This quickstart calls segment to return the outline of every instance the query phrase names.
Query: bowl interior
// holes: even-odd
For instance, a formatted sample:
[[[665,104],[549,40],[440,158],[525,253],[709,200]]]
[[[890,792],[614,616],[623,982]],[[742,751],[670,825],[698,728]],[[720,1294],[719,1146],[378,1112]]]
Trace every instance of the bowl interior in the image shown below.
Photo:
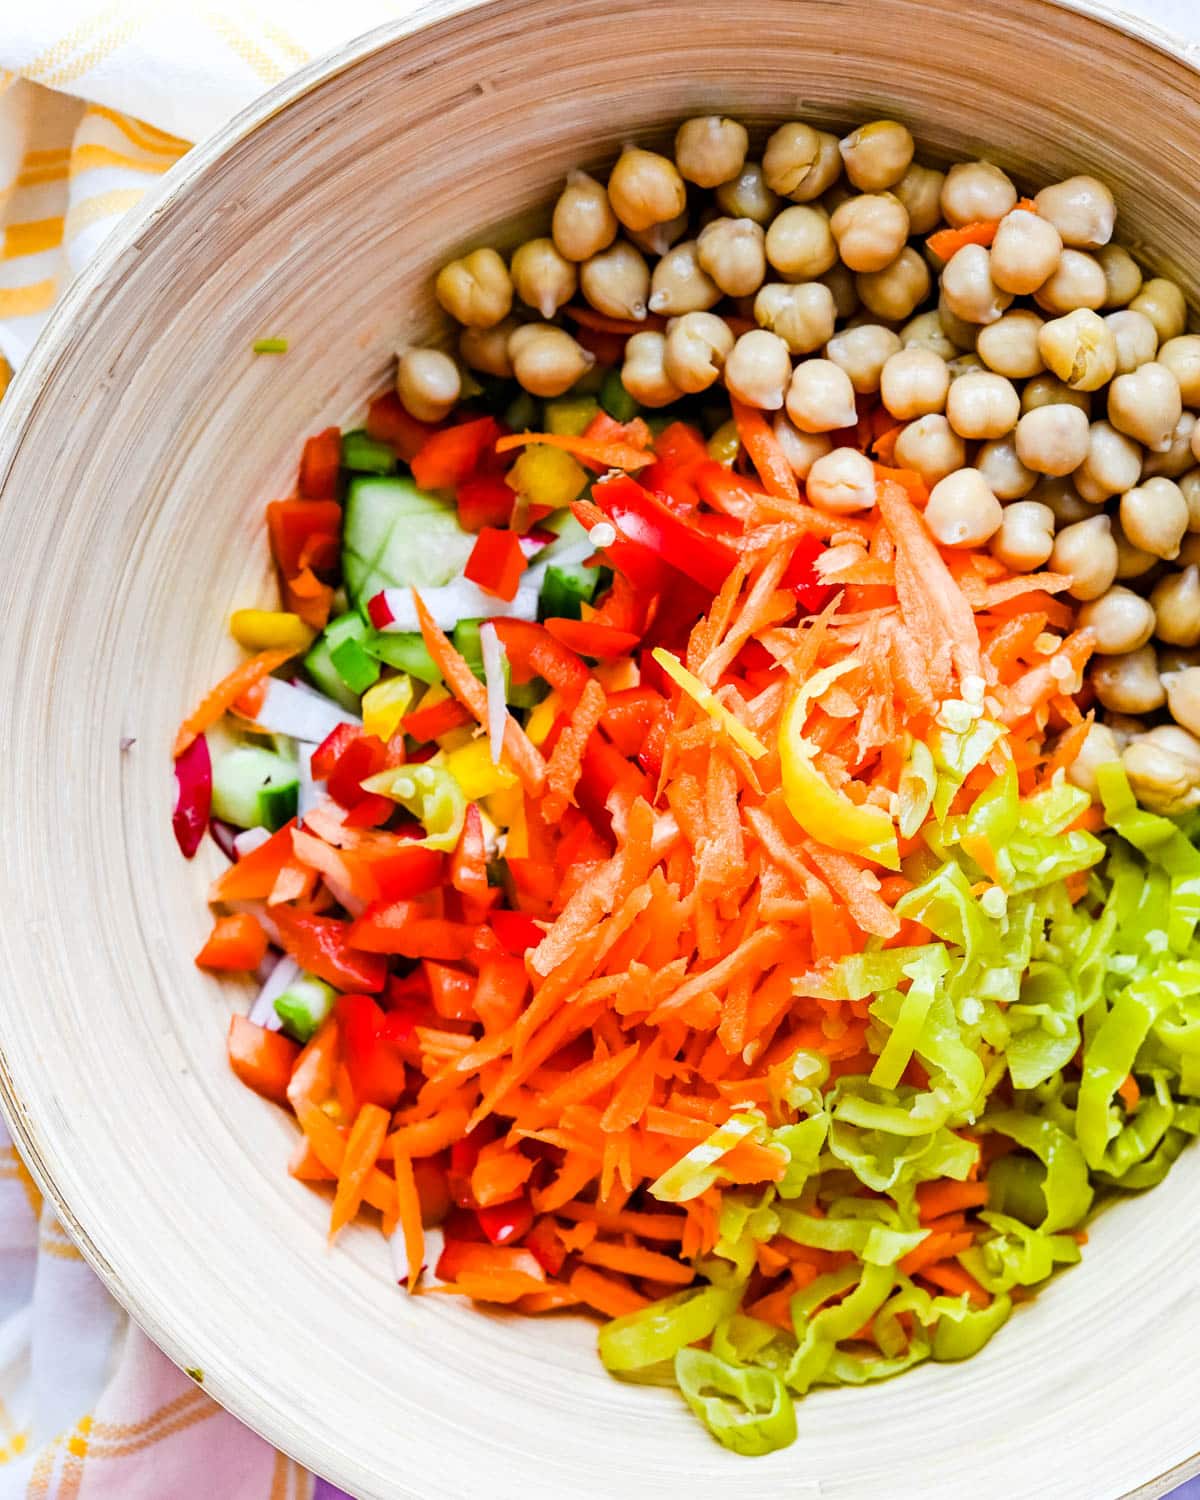
[[[1115,188],[1125,239],[1196,292],[1200,261],[1192,246],[1200,120],[1196,74],[1166,50],[1045,0],[995,0],[986,8],[908,0],[657,0],[615,9],[609,0],[499,0],[467,14],[446,3],[305,76],[184,165],[158,202],[85,273],[0,415],[0,678],[8,687],[0,796],[7,818],[0,1093],[34,1164],[98,1268],[155,1339],[249,1423],[362,1497],[470,1496],[486,1485],[498,1497],[652,1495],[683,1473],[693,1494],[737,1500],[776,1486],[797,1497],[1118,1496],[1186,1461],[1195,1449],[1200,1273],[1189,1230],[1200,1210],[1200,1153],[1187,1153],[1163,1189],[1103,1214],[1080,1269],[1047,1288],[979,1358],[960,1368],[928,1366],[877,1390],[818,1393],[802,1405],[798,1445],[755,1464],[733,1458],[703,1436],[672,1392],[618,1385],[599,1369],[590,1322],[492,1317],[443,1296],[409,1300],[395,1289],[379,1235],[356,1230],[327,1252],[324,1201],[285,1176],[293,1126],[236,1084],[222,1061],[226,1014],[246,998],[191,966],[206,927],[203,889],[221,861],[211,849],[187,867],[170,839],[170,737],[184,709],[235,656],[224,627],[230,608],[271,596],[261,515],[265,501],[288,492],[303,435],[352,416],[384,381],[395,348],[436,332],[429,273],[448,253],[538,220],[569,165],[602,165],[626,138],[653,139],[691,111],[727,110],[759,125],[788,116],[842,125],[883,113],[907,120],[930,157],[986,152],[1035,185],[1073,170],[1094,170]],[[291,343],[285,358],[253,357],[253,339],[282,333]]]

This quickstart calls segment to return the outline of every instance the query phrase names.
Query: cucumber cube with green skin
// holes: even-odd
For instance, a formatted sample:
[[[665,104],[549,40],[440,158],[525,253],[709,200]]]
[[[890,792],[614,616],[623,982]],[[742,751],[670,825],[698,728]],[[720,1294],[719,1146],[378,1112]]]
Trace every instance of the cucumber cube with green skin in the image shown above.
[[[342,562],[344,581],[351,604],[363,612],[372,596],[388,588],[430,588],[445,585],[461,575],[477,539],[460,527],[454,505],[420,490],[410,477],[398,476],[356,476],[348,486],[344,514]]]
[[[329,645],[331,661],[349,690],[357,695],[363,693],[379,679],[381,670],[378,660],[365,649],[365,642],[370,630],[356,611],[351,611],[330,622],[324,633]]]
[[[297,766],[290,759],[267,749],[251,746],[238,746],[217,759],[213,769],[212,810],[217,818],[241,828],[265,827],[274,833],[297,813],[299,782]]]
[[[321,634],[304,657],[303,664],[306,672],[315,687],[326,696],[332,699],[349,712],[359,714],[361,707],[359,695],[351,691],[332,659],[331,650],[326,634]]]
[[[512,400],[503,413],[503,422],[513,432],[533,431],[540,430],[540,405],[531,394],[521,391]]]
[[[394,450],[390,444],[372,439],[361,428],[343,433],[341,441],[341,466],[352,471],[384,475],[394,474],[398,466]]]
[[[481,681],[486,681],[481,642],[480,629],[484,621],[480,619],[468,619],[458,622],[451,634],[452,643],[470,668],[473,674]],[[506,654],[503,659],[506,702],[511,700],[511,678]]]
[[[306,1044],[329,1015],[336,997],[333,987],[306,972],[300,976],[274,1001],[274,1008],[286,1033],[301,1044]]]
[[[625,388],[618,371],[612,369],[606,375],[600,390],[599,401],[600,405],[613,420],[624,423],[633,419],[638,413],[638,404]]]
[[[598,569],[590,569],[579,565],[562,567],[550,565],[547,570],[539,601],[539,615],[540,619],[555,618],[581,619],[583,602],[590,603],[596,592],[598,581]]]
[[[442,673],[433,661],[419,632],[393,633],[370,631],[363,642],[363,649],[378,660],[430,685],[442,683]]]

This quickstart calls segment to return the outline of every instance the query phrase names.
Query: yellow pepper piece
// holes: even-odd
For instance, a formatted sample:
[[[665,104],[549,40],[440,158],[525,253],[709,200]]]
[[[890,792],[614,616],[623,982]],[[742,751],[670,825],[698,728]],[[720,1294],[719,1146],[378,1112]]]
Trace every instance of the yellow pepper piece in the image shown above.
[[[505,767],[492,764],[487,737],[480,737],[452,751],[446,756],[445,765],[458,783],[468,801],[476,801],[517,784],[517,777]]]
[[[657,646],[652,653],[653,658],[674,682],[723,728],[732,740],[752,759],[757,760],[767,754],[767,748],[726,706],[719,701],[711,690],[681,664],[677,658],[663,648]]]
[[[562,701],[557,691],[552,691],[531,710],[525,728],[527,736],[534,745],[540,748],[548,737],[562,709]]]
[[[587,474],[574,457],[563,450],[539,444],[531,444],[523,449],[507,478],[507,483],[531,504],[559,509],[568,505],[580,495],[587,483]]]
[[[889,869],[899,869],[899,850],[895,831],[889,814],[873,804],[856,804],[842,792],[829,785],[814,764],[815,745],[803,735],[811,698],[821,694],[841,671],[817,674],[825,681],[819,686],[815,679],[795,692],[784,712],[780,725],[779,746],[782,783],[786,804],[796,822],[815,839],[826,846],[870,858]]]
[[[377,683],[365,692],[362,699],[362,712],[364,732],[387,742],[397,730],[404,715],[408,713],[413,699],[413,682],[407,675],[401,674]]]
[[[523,789],[518,785],[491,794],[486,800],[486,811],[498,827],[506,830],[504,851],[506,856],[517,858],[527,858],[529,852],[528,833]]]
[[[316,632],[294,613],[253,609],[239,609],[230,616],[230,630],[236,641],[246,649],[254,651],[277,649],[306,650],[315,638]]]

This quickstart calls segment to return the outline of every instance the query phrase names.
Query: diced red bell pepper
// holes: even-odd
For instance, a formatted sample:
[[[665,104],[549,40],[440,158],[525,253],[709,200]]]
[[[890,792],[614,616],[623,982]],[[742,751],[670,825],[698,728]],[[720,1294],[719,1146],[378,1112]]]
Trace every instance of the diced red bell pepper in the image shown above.
[[[348,808],[356,806],[364,797],[361,781],[387,768],[388,761],[387,746],[379,738],[360,731],[338,758],[335,765],[326,778],[329,794],[342,806]]]
[[[356,994],[339,997],[336,1008],[343,1057],[357,1103],[373,1103],[385,1109],[394,1108],[404,1093],[407,1081],[405,1063],[386,1028],[389,1018],[370,997]]]
[[[451,1145],[448,1173],[450,1186],[455,1203],[461,1208],[473,1209],[477,1207],[470,1183],[482,1149],[495,1138],[497,1129],[492,1116],[480,1122],[467,1136]],[[450,1225],[447,1224],[447,1237],[450,1238]]]
[[[667,700],[651,687],[642,685],[608,694],[604,713],[600,722],[603,729],[624,756],[633,757],[637,755],[652,727],[668,710]]]
[[[434,1271],[440,1281],[454,1282],[462,1275],[467,1274],[488,1277],[500,1277],[516,1274],[524,1275],[535,1281],[544,1281],[544,1274],[540,1265],[528,1252],[517,1246],[493,1246],[489,1244],[447,1240]]]
[[[431,432],[418,452],[413,455],[410,464],[414,479],[422,489],[454,488],[474,473],[484,455],[503,433],[493,416],[486,416]]]
[[[596,620],[576,620],[568,618],[549,618],[544,623],[548,632],[569,648],[583,656],[601,660],[610,660],[627,654],[638,644],[640,636],[632,632],[623,631]]]
[[[524,1005],[529,988],[529,981],[523,958],[509,953],[490,954],[480,962],[478,982],[473,997],[474,1011],[488,1033],[502,1031],[516,1020]]]
[[[296,912],[284,905],[272,907],[272,915],[285,951],[305,970],[315,974],[339,990],[356,992],[377,993],[383,989],[387,974],[387,959],[377,954],[359,951],[349,943],[351,924],[341,920]]]
[[[457,485],[456,498],[459,523],[466,531],[479,532],[485,527],[506,527],[511,520],[516,500],[515,493],[502,476],[486,474],[473,476]]]
[[[195,959],[197,966],[215,971],[242,972],[256,969],[265,956],[268,944],[267,934],[253,915],[245,912],[217,918],[209,937]]]
[[[528,1194],[524,1193],[519,1197],[503,1203],[482,1207],[477,1210],[477,1217],[487,1239],[494,1246],[517,1244],[523,1240],[533,1224],[533,1213]]]
[[[615,792],[628,804],[639,796],[652,803],[653,797],[647,776],[598,731],[590,737],[583,756],[581,774],[576,787],[576,799],[579,806],[596,828],[605,833],[611,828],[612,815],[606,804]]]
[[[491,913],[490,926],[504,950],[511,954],[519,955],[538,945],[544,936],[543,930],[530,915],[524,912],[507,910],[496,910]]]
[[[381,899],[386,902],[395,902],[413,899],[439,887],[444,877],[446,855],[415,843],[380,853],[370,853],[364,857],[368,868],[378,887]]]
[[[425,960],[423,966],[432,999],[432,1007],[440,1018],[458,1021],[472,1021],[476,1019],[474,1005],[476,981],[473,975],[461,969],[431,960]]]
[[[488,894],[487,856],[481,814],[477,805],[471,802],[467,809],[458,843],[451,857],[449,874],[451,886],[469,902],[486,901]],[[470,910],[469,905],[464,905],[464,914]]]
[[[558,690],[568,708],[574,706],[591,676],[586,664],[579,656],[549,634],[543,626],[517,619],[498,619],[493,622],[500,640],[505,646],[514,683],[525,683],[540,676]]]
[[[434,429],[418,421],[407,412],[394,390],[383,393],[369,403],[365,429],[371,439],[392,444],[399,458],[407,464],[418,453]]]
[[[524,1236],[525,1247],[531,1252],[548,1275],[559,1276],[566,1259],[566,1251],[557,1232],[554,1219],[542,1216]]]
[[[231,1068],[241,1081],[263,1097],[286,1107],[287,1101],[286,1089],[301,1050],[300,1046],[282,1033],[261,1027],[237,1014],[230,1019],[227,1041],[227,1053]]]
[[[443,1223],[452,1205],[445,1164],[439,1157],[417,1159],[412,1164],[414,1180],[421,1208],[422,1221],[426,1228]]]
[[[826,549],[818,538],[807,533],[799,539],[788,567],[781,581],[781,586],[794,592],[801,607],[810,613],[820,612],[837,591],[837,586],[822,582],[816,570],[816,561]]]
[[[386,824],[396,810],[396,804],[390,799],[379,794],[368,793],[347,810],[343,825],[349,828],[376,829]]]
[[[474,928],[465,924],[428,916],[424,907],[414,901],[380,902],[372,904],[350,927],[350,941],[355,949],[372,954],[397,954],[411,958],[431,958],[449,961],[461,961],[472,951],[475,937]]]
[[[427,742],[473,722],[473,717],[468,709],[456,699],[448,698],[427,708],[419,708],[402,719],[402,727],[405,733],[418,741]]]
[[[658,463],[674,468],[682,477],[689,479],[697,466],[710,461],[710,457],[705,440],[700,430],[689,424],[677,421],[668,425],[655,439],[654,449]]]
[[[306,549],[311,559],[315,548],[327,549],[321,558],[322,567],[329,567],[336,561],[342,524],[342,509],[334,500],[288,500],[271,501],[267,506],[267,522],[272,554],[284,578],[293,579],[305,566],[314,567],[314,562],[302,562]]]
[[[308,439],[304,446],[299,471],[298,490],[301,497],[311,500],[329,500],[336,495],[341,456],[341,433],[337,427],[330,427]]]
[[[313,752],[311,758],[311,772],[314,779],[325,780],[331,775],[341,757],[362,733],[361,727],[352,723],[344,722],[338,724]]]
[[[559,884],[559,877],[553,865],[538,859],[507,856],[505,862],[514,885],[519,894],[534,901],[548,905],[553,899]]]
[[[738,555],[726,543],[689,525],[629,475],[619,475],[601,480],[592,487],[592,499],[627,538],[652,550],[667,563],[711,592],[717,592],[736,563]]]
[[[629,538],[618,525],[616,540],[600,550],[601,554],[607,564],[617,573],[628,579],[635,589],[646,595],[652,595],[663,587],[671,571],[660,554],[651,547]],[[586,500],[573,501],[570,507],[575,518],[590,531],[597,523],[610,519],[598,505]]]
[[[281,592],[284,608],[297,615],[315,630],[323,630],[328,621],[335,593],[332,585],[321,582],[311,568],[305,567],[292,578],[281,578]],[[335,538],[327,538],[332,545],[335,559],[340,545]]]
[[[511,601],[515,596],[527,562],[516,532],[486,526],[480,531],[464,569],[465,576],[485,591],[505,601]]]
[[[580,346],[592,353],[599,367],[614,367],[622,364],[626,345],[629,335],[593,329],[580,325],[572,330],[572,335]]]

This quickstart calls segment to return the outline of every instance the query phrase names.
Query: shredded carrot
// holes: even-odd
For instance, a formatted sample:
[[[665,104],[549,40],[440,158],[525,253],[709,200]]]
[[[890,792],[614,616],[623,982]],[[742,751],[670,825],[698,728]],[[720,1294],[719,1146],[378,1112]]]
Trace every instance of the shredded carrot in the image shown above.
[[[651,1300],[635,1290],[622,1278],[604,1275],[588,1266],[584,1265],[578,1267],[572,1274],[568,1283],[570,1288],[584,1303],[609,1317],[617,1317],[640,1310]]]
[[[579,325],[600,332],[629,335],[640,332],[661,330],[665,325],[665,318],[650,313],[643,320],[623,319],[602,314],[589,307],[578,304],[570,304],[562,309],[566,316]]]
[[[927,247],[943,261],[947,261],[960,249],[968,245],[977,245],[988,247],[993,243],[1001,221],[997,219],[975,221],[958,227],[944,228],[928,236],[926,240]],[[1036,213],[1036,206],[1032,200],[1023,198],[1014,205],[1014,211],[1018,209]]]
[[[920,1183],[915,1191],[921,1224],[925,1224],[961,1210],[986,1206],[989,1194],[986,1183],[960,1182],[950,1179]]]
[[[654,461],[654,454],[624,444],[595,441],[582,437],[560,434],[525,432],[510,434],[496,441],[495,450],[499,454],[533,443],[559,449],[572,455],[603,467],[625,470],[636,470]]]
[[[408,1290],[414,1292],[423,1269],[424,1253],[424,1234],[422,1214],[411,1158],[393,1136],[395,1177],[400,1231],[404,1235],[408,1273]]]
[[[968,1271],[953,1259],[947,1259],[922,1267],[920,1274],[935,1286],[953,1295],[966,1294],[969,1300],[977,1305],[986,1306],[992,1301],[990,1295]]]
[[[566,725],[555,743],[546,772],[546,793],[542,806],[542,814],[549,822],[560,818],[572,800],[573,793],[582,771],[584,751],[606,708],[606,694],[594,677],[590,677]]]
[[[330,1240],[355,1216],[362,1201],[367,1177],[374,1168],[385,1138],[389,1122],[389,1113],[376,1105],[368,1103],[362,1106],[352,1126],[339,1172],[330,1225]]]
[[[1131,1112],[1136,1108],[1141,1096],[1140,1089],[1134,1076],[1130,1072],[1121,1084],[1117,1092],[1125,1106],[1127,1112]]]
[[[217,723],[242,695],[271,674],[297,653],[295,648],[263,651],[242,662],[205,695],[198,705],[184,720],[180,727],[173,745],[172,755],[177,758],[203,733]]]
[[[779,498],[799,503],[800,495],[795,475],[772,428],[762,413],[735,398],[731,398],[731,406],[739,437],[767,492]]]

